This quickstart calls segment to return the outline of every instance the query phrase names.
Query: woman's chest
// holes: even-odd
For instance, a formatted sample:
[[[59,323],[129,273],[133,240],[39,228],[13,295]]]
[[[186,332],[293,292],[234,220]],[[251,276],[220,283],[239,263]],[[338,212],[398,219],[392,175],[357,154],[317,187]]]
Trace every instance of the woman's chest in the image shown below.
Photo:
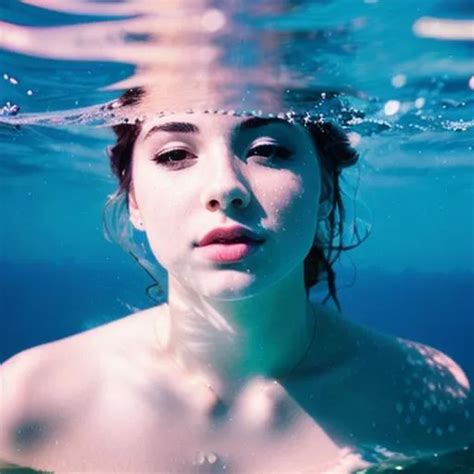
[[[197,390],[194,395],[179,396],[172,390],[158,392],[153,390],[137,392],[133,398],[121,399],[118,393],[111,392],[94,410],[84,417],[69,438],[71,461],[70,468],[76,468],[73,457],[83,461],[88,465],[78,465],[83,469],[153,471],[188,473],[219,472],[251,473],[268,472],[323,472],[348,454],[348,449],[339,447],[318,423],[288,396],[281,393],[276,397],[262,397],[255,393],[243,398],[230,407],[218,401],[213,403]]]

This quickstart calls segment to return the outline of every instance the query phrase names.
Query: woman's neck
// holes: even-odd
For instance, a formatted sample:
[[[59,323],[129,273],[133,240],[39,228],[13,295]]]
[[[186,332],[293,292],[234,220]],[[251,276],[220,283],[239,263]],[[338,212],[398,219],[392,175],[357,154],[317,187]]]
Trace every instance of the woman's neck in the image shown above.
[[[204,298],[189,289],[184,287],[170,276],[169,287],[169,302],[168,306],[170,319],[167,350],[176,359],[183,369],[202,376],[219,394],[231,396],[243,385],[248,378],[258,374],[269,377],[288,374],[300,362],[315,334],[314,330],[316,321],[305,291],[302,268],[298,268],[268,290],[246,299],[229,301],[215,300]]]

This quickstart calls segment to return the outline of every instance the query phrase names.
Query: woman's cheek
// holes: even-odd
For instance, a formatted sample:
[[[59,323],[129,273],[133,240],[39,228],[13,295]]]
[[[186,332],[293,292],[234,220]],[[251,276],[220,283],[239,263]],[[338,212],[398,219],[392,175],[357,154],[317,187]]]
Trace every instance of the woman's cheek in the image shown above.
[[[293,212],[301,206],[301,203],[304,199],[304,193],[301,184],[301,180],[297,177],[288,177],[290,179],[282,180],[279,185],[276,185],[273,190],[269,193],[271,197],[271,208],[278,219],[282,219]]]

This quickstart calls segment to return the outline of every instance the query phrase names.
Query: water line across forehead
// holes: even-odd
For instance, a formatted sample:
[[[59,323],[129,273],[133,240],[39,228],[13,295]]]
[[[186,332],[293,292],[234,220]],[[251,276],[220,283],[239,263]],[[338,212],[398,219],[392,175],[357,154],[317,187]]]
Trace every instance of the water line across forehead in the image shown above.
[[[192,134],[200,133],[199,126],[190,122],[172,120],[161,124],[154,125],[147,131],[143,139],[146,140],[155,133],[160,132]],[[269,125],[276,124],[288,126],[292,126],[289,121],[279,118],[269,118],[251,117],[239,123],[234,128],[233,133],[236,134],[246,130],[269,126]]]

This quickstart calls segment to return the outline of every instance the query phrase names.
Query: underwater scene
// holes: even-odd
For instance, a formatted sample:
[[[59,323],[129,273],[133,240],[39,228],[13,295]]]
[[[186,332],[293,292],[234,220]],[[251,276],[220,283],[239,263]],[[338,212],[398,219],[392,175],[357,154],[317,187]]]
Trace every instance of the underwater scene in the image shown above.
[[[0,0],[0,164],[2,224],[0,238],[0,304],[1,316],[0,363],[26,349],[85,331],[164,301],[167,289],[166,272],[154,261],[144,235],[136,235],[136,248],[144,252],[138,257],[107,237],[106,201],[118,188],[107,158],[115,139],[111,126],[141,122],[148,117],[176,112],[267,117],[306,122],[331,121],[343,130],[360,157],[357,164],[341,173],[348,225],[345,230],[346,243],[354,248],[342,253],[334,266],[340,310],[348,318],[385,334],[419,342],[438,349],[457,362],[471,382],[474,378],[474,8],[471,0],[267,0],[218,2],[211,0]],[[454,451],[425,456],[402,457],[381,448],[365,455],[359,466],[350,456],[324,473],[474,473],[474,444]],[[147,87],[160,107],[120,110],[118,99],[126,90]],[[312,290],[313,300],[324,301],[328,290],[323,283]],[[1,467],[0,472],[36,472],[28,469]],[[413,424],[428,422],[415,414]],[[203,472],[227,472],[212,466]],[[447,436],[434,427],[432,436]]]

